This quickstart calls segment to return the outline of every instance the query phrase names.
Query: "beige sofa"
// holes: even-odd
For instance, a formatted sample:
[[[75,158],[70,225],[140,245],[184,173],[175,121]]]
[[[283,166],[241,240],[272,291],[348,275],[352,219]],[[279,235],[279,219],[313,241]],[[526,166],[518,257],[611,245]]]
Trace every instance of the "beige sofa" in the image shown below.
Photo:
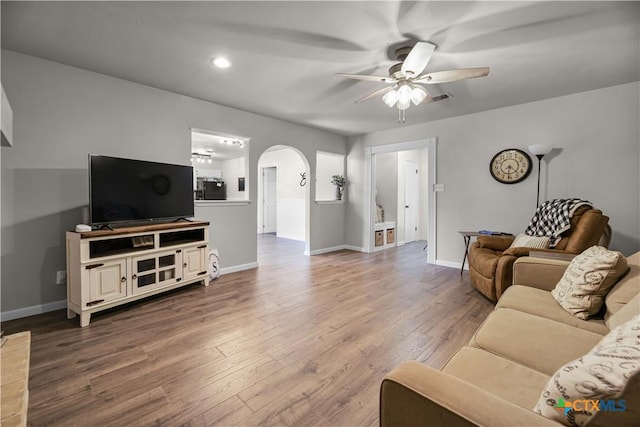
[[[606,309],[600,318],[581,320],[564,311],[551,295],[550,291],[562,276],[569,261],[527,257],[520,258],[514,265],[513,285],[507,289],[498,302],[496,307],[476,332],[470,342],[455,353],[441,371],[416,362],[406,362],[389,373],[383,380],[380,397],[380,426],[466,426],[470,425],[491,426],[542,426],[559,424],[532,411],[550,377],[563,365],[587,353],[612,329],[632,318],[640,313],[640,252],[628,258],[629,271],[611,290],[605,300]],[[640,404],[623,412],[598,412],[589,426],[638,425],[640,421]],[[640,390],[625,390],[625,397],[631,402],[638,402]],[[630,400],[626,393],[633,393]]]

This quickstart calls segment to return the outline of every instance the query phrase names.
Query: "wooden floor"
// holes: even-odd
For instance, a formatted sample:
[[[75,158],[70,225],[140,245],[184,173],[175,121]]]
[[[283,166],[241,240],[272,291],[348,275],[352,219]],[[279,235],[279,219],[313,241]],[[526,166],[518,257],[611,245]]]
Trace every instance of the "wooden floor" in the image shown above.
[[[423,241],[372,254],[342,251],[305,258],[303,243],[263,235],[259,240],[259,268],[223,276],[207,287],[195,285],[93,316],[89,327],[79,328],[77,319],[67,320],[64,310],[3,323],[5,333],[32,330],[32,342],[28,423],[32,425],[130,426],[137,425],[188,426],[222,425],[369,426],[378,423],[378,391],[384,374],[405,360],[414,359],[440,368],[457,348],[464,344],[494,306],[475,291],[457,269],[427,265]]]

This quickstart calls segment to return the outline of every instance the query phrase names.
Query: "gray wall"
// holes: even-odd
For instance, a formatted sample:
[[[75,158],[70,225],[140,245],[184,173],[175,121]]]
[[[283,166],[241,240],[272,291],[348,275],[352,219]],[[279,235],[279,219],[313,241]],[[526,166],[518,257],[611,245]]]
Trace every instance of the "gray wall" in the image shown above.
[[[562,149],[543,161],[541,199],[580,197],[591,201],[609,217],[613,232],[612,248],[620,250],[627,255],[640,250],[640,190],[639,162],[640,158],[639,105],[640,85],[636,82],[628,84],[422,124],[349,138],[348,159],[351,186],[362,186],[364,182],[364,147],[437,137],[437,181],[446,185],[446,192],[437,193],[437,261],[460,264],[464,249],[458,230],[494,229],[516,233],[524,231],[535,210],[536,170],[523,182],[512,185],[501,184],[492,179],[488,171],[490,158],[499,150],[512,147],[524,149],[530,144],[547,143]],[[362,246],[363,199],[359,197],[350,200],[347,216],[347,243],[354,246]]]
[[[212,221],[211,243],[220,250],[222,268],[250,264],[257,261],[256,228],[257,161],[263,151],[274,145],[285,144],[299,149],[309,160],[311,172],[307,182],[315,182],[315,154],[317,149],[345,154],[345,137],[276,120],[25,55],[2,49],[2,82],[14,112],[14,148],[2,152],[2,272],[2,312],[45,304],[65,299],[65,288],[55,284],[55,271],[65,269],[64,232],[87,218],[82,214],[88,202],[87,154],[92,153],[190,165],[190,127],[251,137],[249,185],[251,203],[247,205],[196,209],[197,218]],[[312,202],[310,212],[311,234],[310,249],[315,250],[344,244],[345,204],[319,205]],[[311,200],[315,200],[315,188],[311,185]]]

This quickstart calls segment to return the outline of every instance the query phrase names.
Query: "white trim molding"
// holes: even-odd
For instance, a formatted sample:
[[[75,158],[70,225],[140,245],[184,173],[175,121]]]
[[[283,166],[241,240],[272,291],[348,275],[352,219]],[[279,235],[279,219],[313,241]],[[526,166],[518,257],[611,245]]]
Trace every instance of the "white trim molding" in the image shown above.
[[[65,299],[58,301],[12,310],[0,313],[0,321],[7,321],[25,317],[41,314],[48,312],[59,310],[67,308],[67,303]]]
[[[438,260],[440,259],[436,260],[435,264],[441,266],[455,268],[459,270],[461,267],[461,263],[457,262],[453,262],[444,260]],[[465,270],[468,270],[468,266],[469,265],[465,264]]]
[[[310,253],[305,253],[305,255],[311,255],[309,256],[319,255],[321,254],[333,252],[346,249],[346,245],[340,245],[336,246],[325,248],[318,249],[314,250],[308,252]]]
[[[237,206],[248,205],[252,202],[249,200],[194,200],[194,206],[199,207],[204,207],[225,206]]]
[[[437,264],[436,259],[437,238],[436,209],[436,193],[434,189],[437,177],[437,137],[430,137],[425,139],[374,146],[370,146],[364,147],[365,153],[364,221],[363,222],[363,248],[365,252],[373,252],[374,250],[372,239],[372,233],[374,221],[375,210],[373,194],[373,186],[375,167],[375,162],[373,162],[373,155],[378,154],[411,150],[424,149],[428,149],[428,186],[429,190],[428,201],[428,216],[429,220],[428,229],[428,242],[431,249],[427,255],[427,262],[430,264]]]
[[[339,204],[343,204],[344,202],[344,200],[316,200],[315,203],[319,205],[324,205]]]
[[[253,262],[251,263],[241,264],[233,266],[222,268],[220,270],[220,274],[223,275],[237,272],[256,268],[258,267],[258,262]]]

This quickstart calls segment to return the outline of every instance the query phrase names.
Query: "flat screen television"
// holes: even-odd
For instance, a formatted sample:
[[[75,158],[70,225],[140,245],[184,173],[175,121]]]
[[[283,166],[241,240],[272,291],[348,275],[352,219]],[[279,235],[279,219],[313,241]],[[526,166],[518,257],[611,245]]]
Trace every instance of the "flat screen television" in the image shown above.
[[[101,225],[130,222],[187,218],[194,216],[193,170],[192,166],[186,166],[89,154],[90,221],[92,225]]]

